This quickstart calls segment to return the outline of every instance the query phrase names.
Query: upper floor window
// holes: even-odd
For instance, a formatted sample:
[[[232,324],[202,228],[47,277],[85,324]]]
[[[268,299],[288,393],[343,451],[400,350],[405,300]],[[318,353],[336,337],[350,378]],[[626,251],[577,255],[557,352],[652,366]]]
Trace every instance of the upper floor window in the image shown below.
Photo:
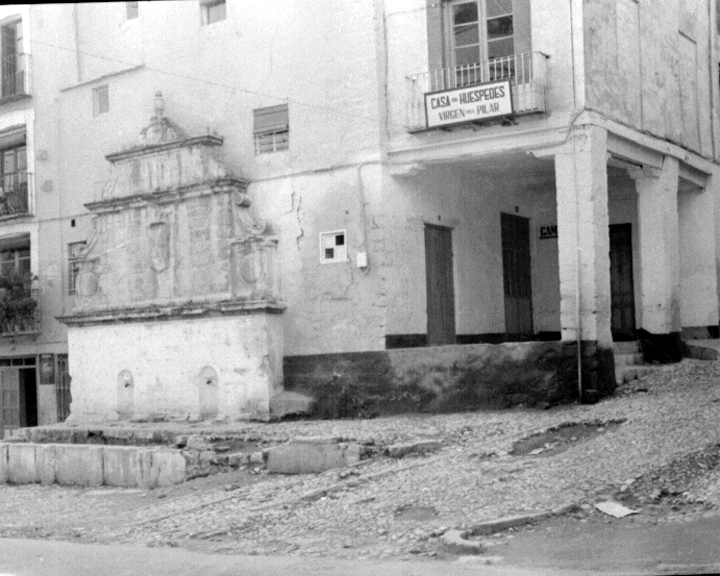
[[[449,27],[447,38],[449,51],[453,66],[462,66],[509,56],[515,54],[514,33],[513,0],[452,0],[448,5],[449,14],[447,20]]]
[[[0,191],[0,216],[7,216],[17,214],[26,214],[28,210],[27,161],[25,144],[0,150],[0,177],[2,184]]]
[[[456,72],[452,79],[445,78],[442,88],[465,85],[514,77],[516,73],[518,55],[531,53],[530,24],[530,0],[449,0],[439,3],[435,0],[427,0],[428,45],[431,70],[455,68]]]
[[[126,1],[125,4],[125,20],[130,20],[135,19],[139,17],[139,1]]]
[[[109,112],[109,89],[108,85],[103,85],[93,89],[93,115],[96,116]]]
[[[254,133],[255,153],[256,155],[289,149],[289,128],[288,105],[283,103],[282,105],[274,106],[254,110]]]
[[[226,0],[200,0],[202,15],[202,21],[203,25],[208,25],[226,19]]]
[[[22,20],[16,20],[0,26],[0,52],[2,60],[2,78],[1,97],[8,97],[27,93],[26,86],[26,68],[25,55],[23,51]]]

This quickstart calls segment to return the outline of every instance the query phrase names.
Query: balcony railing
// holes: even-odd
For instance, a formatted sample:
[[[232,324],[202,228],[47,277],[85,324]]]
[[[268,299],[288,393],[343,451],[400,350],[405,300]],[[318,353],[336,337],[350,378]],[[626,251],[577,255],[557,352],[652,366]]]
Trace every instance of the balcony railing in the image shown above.
[[[1,70],[0,99],[11,98],[30,94],[29,76],[28,72],[29,54],[20,53],[18,54],[5,55],[0,59],[1,63]]]
[[[4,276],[0,277],[0,337],[5,337],[37,333],[39,329],[39,322],[37,277],[33,277],[29,274],[22,276],[14,274],[8,277]]]
[[[8,216],[15,216],[29,213],[29,197],[28,176],[27,172],[18,172],[5,175],[0,175],[0,218]]]
[[[513,115],[546,112],[547,56],[539,52],[532,52],[494,59],[490,61],[431,71],[407,77],[408,94],[406,127],[411,131],[424,130],[426,126],[424,95],[428,93],[471,86],[487,82],[510,79],[513,105]]]

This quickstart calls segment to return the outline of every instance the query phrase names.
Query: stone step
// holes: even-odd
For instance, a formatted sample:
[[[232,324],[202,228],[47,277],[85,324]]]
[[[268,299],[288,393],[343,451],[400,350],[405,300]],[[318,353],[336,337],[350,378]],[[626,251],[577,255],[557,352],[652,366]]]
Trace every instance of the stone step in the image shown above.
[[[635,380],[641,377],[653,372],[654,368],[650,366],[640,365],[628,365],[620,367],[616,367],[615,373],[616,375],[616,381],[618,385]]]
[[[643,365],[643,358],[642,354],[638,352],[639,353],[623,354],[616,354],[614,357],[616,369],[620,367],[635,365]]]
[[[639,341],[625,341],[621,342],[613,342],[613,348],[615,355],[624,354],[632,354],[641,352],[640,351]]]

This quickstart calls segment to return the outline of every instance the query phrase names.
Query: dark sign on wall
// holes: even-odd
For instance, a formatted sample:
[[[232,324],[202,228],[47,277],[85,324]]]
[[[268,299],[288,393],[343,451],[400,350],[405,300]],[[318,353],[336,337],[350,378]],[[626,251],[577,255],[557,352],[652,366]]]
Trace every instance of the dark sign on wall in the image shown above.
[[[539,239],[549,239],[558,237],[558,232],[557,225],[546,225],[544,226],[540,226],[540,230]]]
[[[40,384],[55,384],[55,355],[51,353],[39,354]]]

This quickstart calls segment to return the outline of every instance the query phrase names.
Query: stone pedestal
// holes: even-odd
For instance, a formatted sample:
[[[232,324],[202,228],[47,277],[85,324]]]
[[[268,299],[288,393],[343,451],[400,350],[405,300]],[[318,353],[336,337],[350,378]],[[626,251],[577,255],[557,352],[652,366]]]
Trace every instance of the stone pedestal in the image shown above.
[[[282,316],[262,311],[239,315],[189,318],[175,317],[157,321],[118,322],[69,326],[69,354],[72,359],[72,400],[70,421],[75,422],[122,419],[135,420],[178,419],[186,420],[243,419],[268,419],[270,398],[282,389]]]
[[[86,205],[95,215],[93,231],[80,258],[75,288],[77,295],[73,314],[59,319],[67,324],[72,399],[70,421],[114,419],[228,419],[269,418],[269,399],[282,389],[282,303],[275,255],[277,242],[270,226],[253,214],[245,180],[233,176],[218,159],[222,138],[212,135],[189,137],[163,115],[164,102],[158,93],[155,102],[155,114],[136,146],[108,156],[116,176],[97,201]]]

